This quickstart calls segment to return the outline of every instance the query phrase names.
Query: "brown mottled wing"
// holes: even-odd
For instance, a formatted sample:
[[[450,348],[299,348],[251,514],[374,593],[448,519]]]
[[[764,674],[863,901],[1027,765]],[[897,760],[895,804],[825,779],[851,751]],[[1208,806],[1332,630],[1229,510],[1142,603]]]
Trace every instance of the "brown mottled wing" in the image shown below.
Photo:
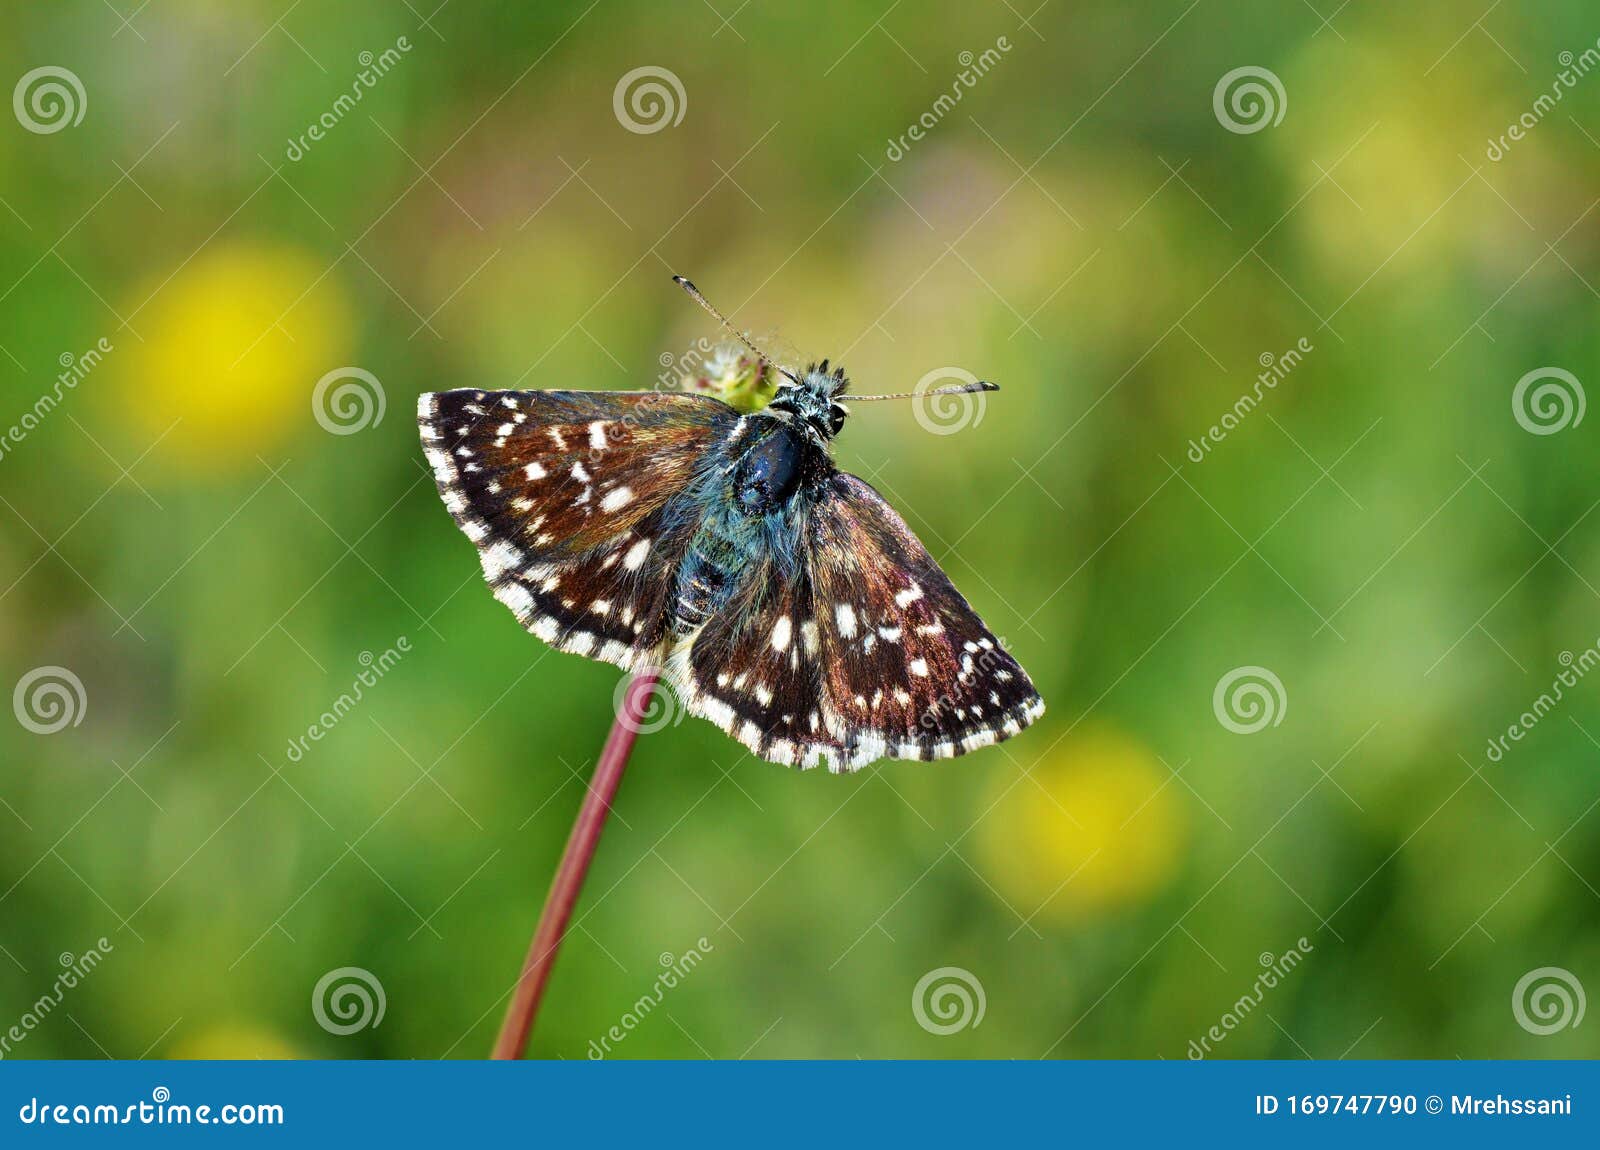
[[[1026,673],[992,634],[894,510],[867,482],[840,472],[831,478],[812,511],[809,565],[819,643],[826,729],[840,733],[807,753],[826,752],[832,769],[854,769],[881,757],[930,759],[955,756],[1016,735],[1043,713],[1044,705]]]
[[[804,766],[806,744],[824,737],[819,637],[812,619],[810,583],[805,570],[797,561],[785,565],[780,556],[763,553],[747,563],[720,610],[674,651],[666,676],[692,713],[707,719],[768,761]]]
[[[778,551],[751,559],[719,612],[674,649],[666,674],[693,713],[705,717],[766,760],[809,768],[826,761],[833,772],[856,770],[880,758],[931,759],[958,755],[1017,734],[1044,711],[1030,679],[988,630],[900,518],[868,484],[847,474],[828,478],[793,524],[800,543],[790,563]]]
[[[719,401],[687,394],[462,390],[420,395],[417,414],[424,448],[447,509],[478,550],[486,580],[527,629],[558,648],[631,668],[664,657],[677,568],[699,521],[692,502],[679,497],[720,454],[713,450],[739,419]]]

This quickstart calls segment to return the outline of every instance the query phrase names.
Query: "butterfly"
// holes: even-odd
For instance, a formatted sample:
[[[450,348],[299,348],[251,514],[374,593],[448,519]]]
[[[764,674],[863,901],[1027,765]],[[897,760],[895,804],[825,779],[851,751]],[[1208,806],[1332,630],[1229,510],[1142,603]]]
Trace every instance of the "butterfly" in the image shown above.
[[[764,760],[851,772],[881,758],[933,760],[959,755],[1020,733],[1045,709],[1029,677],[980,619],[897,513],[870,484],[835,467],[830,446],[848,417],[847,401],[901,396],[849,396],[847,376],[824,361],[785,377],[768,407],[745,415],[710,395],[692,393],[452,390],[418,397],[421,440],[447,510],[478,549],[485,580],[526,629],[556,648],[635,670],[657,667],[691,714],[706,718]],[[760,359],[770,362],[684,279],[673,277]],[[978,383],[940,391],[996,390],[994,384]]]

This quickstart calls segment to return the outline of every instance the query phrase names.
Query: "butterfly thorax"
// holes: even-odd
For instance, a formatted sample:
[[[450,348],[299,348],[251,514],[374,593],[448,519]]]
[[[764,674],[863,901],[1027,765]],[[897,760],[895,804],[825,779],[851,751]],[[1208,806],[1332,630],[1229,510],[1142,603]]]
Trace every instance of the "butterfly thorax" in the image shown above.
[[[690,633],[726,606],[727,593],[758,559],[774,564],[774,576],[786,579],[798,561],[795,542],[802,538],[812,494],[836,472],[826,444],[799,414],[782,409],[746,416],[730,440],[726,463],[706,477],[706,486],[695,498],[703,509],[703,518],[678,572],[674,624],[678,633]]]

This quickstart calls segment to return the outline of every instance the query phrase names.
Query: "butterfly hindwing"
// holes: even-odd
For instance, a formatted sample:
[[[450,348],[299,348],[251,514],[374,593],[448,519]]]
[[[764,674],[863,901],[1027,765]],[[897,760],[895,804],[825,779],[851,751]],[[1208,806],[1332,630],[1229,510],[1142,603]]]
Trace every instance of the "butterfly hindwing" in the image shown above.
[[[822,731],[821,670],[818,660],[818,636],[813,624],[809,581],[803,568],[763,550],[744,568],[718,612],[680,646],[668,668],[668,676],[692,713],[703,716],[768,761],[805,766],[806,748]]]
[[[680,649],[667,673],[692,712],[709,719],[764,759],[808,768],[826,760],[832,771],[855,770],[879,758],[930,759],[954,756],[1016,735],[1043,712],[1043,704],[1025,672],[992,634],[901,519],[873,488],[854,476],[837,472],[822,482],[795,523],[800,539],[794,564],[765,551],[750,563],[722,609]]]
[[[695,530],[696,511],[680,497],[717,455],[714,450],[738,418],[718,401],[686,394],[460,390],[421,395],[417,412],[425,450],[447,508],[478,549],[486,580],[527,629],[560,649],[599,658],[629,668],[660,658],[668,641],[674,574]]]
[[[900,517],[870,485],[853,475],[838,472],[827,482],[813,510],[810,562],[826,701],[844,730],[841,764],[851,770],[880,757],[927,759],[951,757],[1016,735],[1043,712],[1043,703],[1027,675],[989,630]]]

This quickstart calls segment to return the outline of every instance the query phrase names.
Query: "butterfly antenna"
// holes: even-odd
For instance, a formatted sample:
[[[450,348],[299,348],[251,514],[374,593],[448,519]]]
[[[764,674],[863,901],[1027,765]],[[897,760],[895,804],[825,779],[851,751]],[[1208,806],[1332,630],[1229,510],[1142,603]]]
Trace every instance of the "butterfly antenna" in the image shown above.
[[[852,403],[871,400],[884,400],[917,399],[943,395],[999,391],[998,385],[987,381],[976,381],[972,383],[937,388],[924,392],[912,392],[888,394],[854,394],[847,397],[847,402]]]
[[[791,372],[779,365],[769,356],[758,348],[717,309],[711,304],[691,281],[680,275],[673,275],[673,281],[678,284],[703,308],[710,314],[760,361],[770,363],[783,375],[798,386],[801,382]]]

